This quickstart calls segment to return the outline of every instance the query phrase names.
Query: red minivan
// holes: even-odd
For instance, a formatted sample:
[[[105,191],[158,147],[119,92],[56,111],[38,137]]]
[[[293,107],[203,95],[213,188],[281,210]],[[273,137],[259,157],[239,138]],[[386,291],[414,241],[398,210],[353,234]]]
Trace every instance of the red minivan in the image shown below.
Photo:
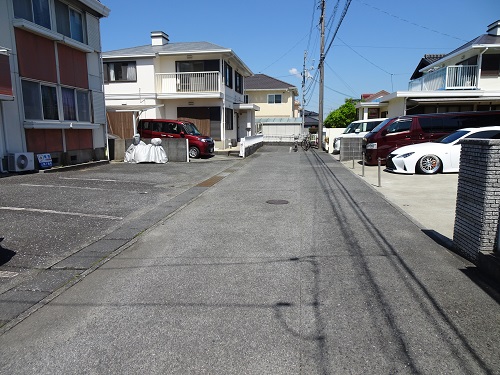
[[[381,160],[381,164],[385,164],[386,157],[395,149],[406,145],[424,142],[434,141],[459,129],[465,128],[491,126],[500,125],[500,111],[482,111],[478,112],[457,112],[413,115],[401,116],[387,119],[381,123],[363,138],[363,149],[365,152],[365,163],[368,165],[377,165],[379,157]]]
[[[203,156],[212,155],[214,152],[214,142],[212,138],[207,136],[202,135],[194,124],[187,121],[164,119],[140,119],[137,128],[139,135],[143,138],[184,138],[188,139],[189,149],[189,158],[197,158],[203,155]]]

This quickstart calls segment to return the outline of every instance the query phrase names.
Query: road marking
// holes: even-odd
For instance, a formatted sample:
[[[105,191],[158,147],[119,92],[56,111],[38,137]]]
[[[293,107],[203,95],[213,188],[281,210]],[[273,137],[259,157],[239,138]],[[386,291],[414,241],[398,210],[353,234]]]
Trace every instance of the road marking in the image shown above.
[[[7,271],[0,271],[0,278],[11,278],[15,277],[20,273],[15,272]]]
[[[71,180],[88,181],[95,181],[112,182],[116,182],[119,180],[107,179],[97,179],[87,178],[89,179],[84,178],[66,177],[59,177],[60,179]]]
[[[91,187],[79,187],[75,186],[55,185],[51,185],[33,184],[21,184],[24,186],[38,187],[57,188],[63,188],[76,189],[91,190],[108,191],[112,189],[95,188]]]
[[[33,208],[11,207],[0,207],[0,210],[17,211],[22,211],[33,212],[53,214],[66,215],[72,216],[87,217],[106,219],[115,220],[121,220],[124,218],[114,216],[104,215],[88,214],[84,213],[70,212],[64,212],[52,210],[38,209]]]

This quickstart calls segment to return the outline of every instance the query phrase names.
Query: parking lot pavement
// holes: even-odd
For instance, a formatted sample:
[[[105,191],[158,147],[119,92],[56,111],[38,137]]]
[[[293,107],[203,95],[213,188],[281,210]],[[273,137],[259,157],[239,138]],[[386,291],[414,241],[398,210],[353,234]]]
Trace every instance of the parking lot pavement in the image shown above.
[[[0,179],[0,237],[4,238],[0,245],[0,327],[68,282],[97,264],[139,234],[185,205],[214,183],[231,173],[244,161],[234,157],[215,156],[208,159],[201,159],[188,163],[142,164],[113,163],[57,173],[41,173],[13,175]]]
[[[361,160],[341,161],[345,167],[380,193],[388,200],[411,217],[424,229],[437,232],[438,236],[444,236],[443,240],[452,240],[455,216],[458,177],[458,173],[447,174],[425,175],[418,174],[410,175],[397,174],[386,171],[383,165],[380,169],[380,174],[378,166],[364,166],[364,172]],[[332,155],[334,159],[339,160],[338,155]]]
[[[232,156],[216,155],[209,159],[196,159],[189,163],[145,164],[112,163],[79,170],[70,170],[66,172],[16,175],[0,179],[0,236],[5,238],[0,245],[0,327],[38,303],[65,284],[80,277],[87,271],[129,244],[138,235],[188,203],[212,185],[237,170],[246,160]],[[452,239],[458,175],[398,175],[381,171],[380,185],[378,179],[378,168],[365,166],[363,175],[361,163],[349,161],[342,164],[415,221],[421,227],[435,232],[446,239]]]

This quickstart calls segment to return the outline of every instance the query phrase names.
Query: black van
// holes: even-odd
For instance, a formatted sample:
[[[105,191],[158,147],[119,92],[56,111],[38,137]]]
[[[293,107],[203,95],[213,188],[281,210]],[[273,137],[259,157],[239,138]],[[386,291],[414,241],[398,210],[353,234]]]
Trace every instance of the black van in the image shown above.
[[[378,158],[381,158],[381,164],[385,164],[385,158],[395,149],[406,145],[436,140],[459,129],[473,127],[496,126],[500,125],[500,111],[482,111],[478,112],[457,112],[411,115],[390,118],[382,122],[363,138],[363,149],[365,152],[365,163],[368,165],[378,165]]]

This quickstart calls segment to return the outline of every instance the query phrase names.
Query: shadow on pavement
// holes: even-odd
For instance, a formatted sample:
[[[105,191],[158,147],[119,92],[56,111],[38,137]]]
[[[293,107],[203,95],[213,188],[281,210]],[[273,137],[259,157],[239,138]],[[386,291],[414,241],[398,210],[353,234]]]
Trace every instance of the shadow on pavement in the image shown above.
[[[5,248],[0,245],[0,265],[3,265],[10,261],[16,254],[16,252]],[[0,237],[0,242],[2,242],[4,238],[2,237]]]
[[[461,270],[459,270],[478,286],[493,299],[500,305],[500,293],[497,291],[500,290],[500,285],[494,280],[488,277],[475,266],[471,266]]]

